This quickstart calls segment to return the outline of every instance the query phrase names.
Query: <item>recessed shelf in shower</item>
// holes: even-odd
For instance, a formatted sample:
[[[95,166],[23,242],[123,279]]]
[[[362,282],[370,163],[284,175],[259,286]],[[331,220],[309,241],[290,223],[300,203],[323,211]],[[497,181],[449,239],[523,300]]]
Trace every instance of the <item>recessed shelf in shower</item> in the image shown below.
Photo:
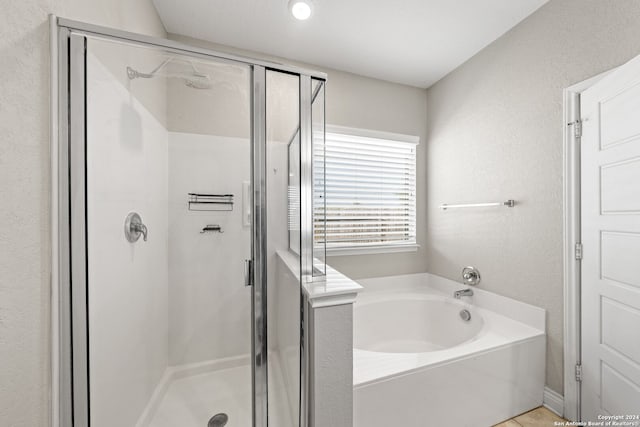
[[[232,194],[212,194],[192,193],[188,193],[188,209],[192,211],[233,211],[234,195]]]

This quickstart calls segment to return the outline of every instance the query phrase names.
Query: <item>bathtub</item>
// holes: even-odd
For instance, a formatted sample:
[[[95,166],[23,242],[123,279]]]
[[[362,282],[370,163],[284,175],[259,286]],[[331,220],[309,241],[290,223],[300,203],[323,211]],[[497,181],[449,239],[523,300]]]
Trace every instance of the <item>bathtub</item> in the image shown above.
[[[545,312],[539,308],[482,290],[482,285],[475,287],[473,296],[453,299],[453,291],[466,288],[458,283],[428,273],[360,280],[365,290],[359,294],[354,307],[354,427],[490,426],[542,405],[545,374]]]

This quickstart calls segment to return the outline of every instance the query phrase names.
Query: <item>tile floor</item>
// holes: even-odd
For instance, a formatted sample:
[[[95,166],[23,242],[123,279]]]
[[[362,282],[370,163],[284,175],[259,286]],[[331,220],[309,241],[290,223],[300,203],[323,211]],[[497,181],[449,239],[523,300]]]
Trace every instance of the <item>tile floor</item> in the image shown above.
[[[563,422],[567,421],[544,407],[540,407],[533,410],[496,425],[495,427],[553,427],[555,422]]]

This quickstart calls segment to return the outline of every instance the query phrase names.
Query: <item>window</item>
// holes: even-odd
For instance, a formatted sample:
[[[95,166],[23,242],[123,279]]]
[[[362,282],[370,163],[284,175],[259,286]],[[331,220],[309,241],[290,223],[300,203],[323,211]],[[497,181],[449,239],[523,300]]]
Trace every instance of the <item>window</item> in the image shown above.
[[[419,137],[327,126],[325,145],[319,144],[314,146],[314,169],[323,171],[319,178],[314,180],[316,204],[314,223],[314,237],[316,244],[322,244],[326,240],[327,253],[335,255],[404,251],[416,250],[416,150]]]

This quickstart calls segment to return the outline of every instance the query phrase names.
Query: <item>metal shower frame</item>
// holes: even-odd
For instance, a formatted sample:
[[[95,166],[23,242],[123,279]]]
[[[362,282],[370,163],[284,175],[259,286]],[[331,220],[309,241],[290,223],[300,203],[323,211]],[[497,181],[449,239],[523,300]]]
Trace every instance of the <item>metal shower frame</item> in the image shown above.
[[[52,420],[54,426],[89,427],[89,389],[87,295],[86,209],[86,114],[85,105],[86,39],[91,38],[121,42],[126,44],[160,48],[171,53],[250,66],[251,72],[251,150],[253,201],[252,230],[252,256],[254,260],[251,315],[252,319],[252,345],[253,427],[268,427],[267,317],[266,208],[266,71],[276,71],[299,76],[300,81],[301,191],[301,213],[310,217],[301,220],[301,281],[313,281],[313,223],[310,215],[313,210],[311,102],[311,79],[326,81],[327,75],[321,72],[204,49],[169,40],[146,36],[51,16],[52,52],[52,193],[53,228],[52,317],[53,322],[52,341]],[[307,378],[306,345],[301,348],[301,363],[300,426],[305,427],[308,419],[307,404],[309,400]]]

